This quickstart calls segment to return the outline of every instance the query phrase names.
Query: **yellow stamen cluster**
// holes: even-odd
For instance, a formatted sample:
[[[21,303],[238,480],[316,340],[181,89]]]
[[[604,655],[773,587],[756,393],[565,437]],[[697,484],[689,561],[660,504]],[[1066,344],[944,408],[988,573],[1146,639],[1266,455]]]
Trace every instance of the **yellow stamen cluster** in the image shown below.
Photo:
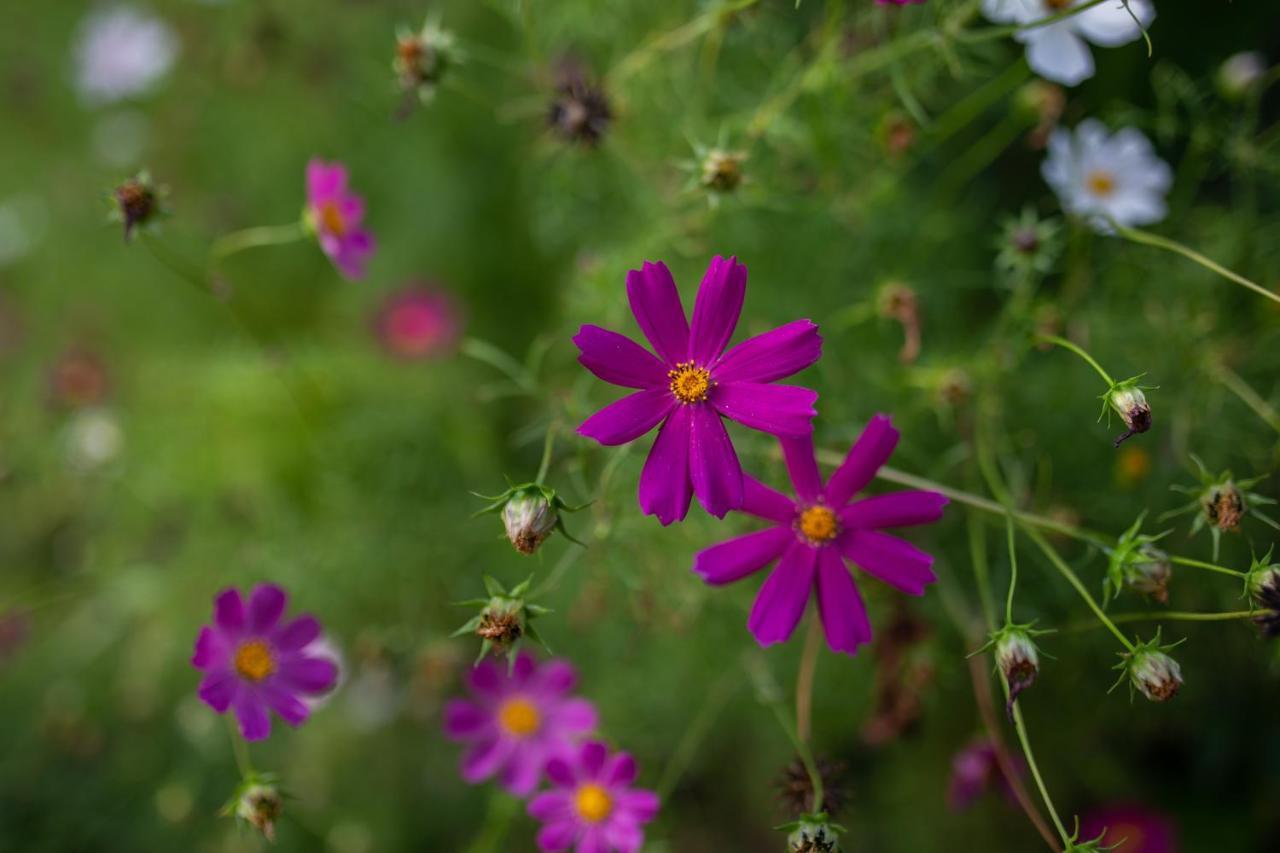
[[[259,640],[251,640],[240,645],[236,651],[234,658],[234,666],[236,671],[241,677],[254,682],[259,682],[275,672],[276,666],[269,647],[265,641]]]
[[[1089,191],[1098,196],[1109,196],[1115,191],[1116,183],[1114,176],[1109,172],[1101,170],[1094,170],[1089,173],[1086,178],[1086,184]]]
[[[328,202],[321,206],[318,212],[318,218],[324,231],[339,237],[343,236],[346,230],[346,223],[340,212],[336,203]]]
[[[541,716],[536,706],[525,698],[513,698],[506,701],[499,709],[498,718],[500,726],[508,733],[517,737],[526,737],[537,732],[541,724]]]
[[[673,395],[682,403],[693,403],[705,401],[712,383],[709,370],[698,366],[691,361],[677,363],[674,369],[667,372],[670,382],[669,387]]]
[[[838,517],[833,510],[824,505],[815,504],[802,511],[797,522],[798,531],[812,544],[817,545],[825,544],[836,538],[840,531]]]
[[[613,802],[607,791],[597,784],[589,783],[579,787],[575,795],[575,808],[581,818],[590,823],[598,823],[608,817],[613,809]]]

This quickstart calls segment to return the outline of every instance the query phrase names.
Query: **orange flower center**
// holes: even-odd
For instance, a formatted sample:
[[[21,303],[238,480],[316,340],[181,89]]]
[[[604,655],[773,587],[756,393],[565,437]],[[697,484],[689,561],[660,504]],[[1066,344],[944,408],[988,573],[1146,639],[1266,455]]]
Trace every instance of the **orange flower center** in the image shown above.
[[[710,372],[706,369],[695,365],[692,361],[678,363],[668,374],[670,380],[669,387],[674,396],[683,403],[693,403],[705,401],[711,385]]]
[[[273,673],[277,668],[267,643],[261,640],[251,640],[240,645],[235,654],[234,661],[234,666],[238,674],[245,679],[255,682],[261,681]]]
[[[525,737],[537,732],[541,724],[541,716],[534,704],[524,698],[514,698],[505,702],[501,707],[498,714],[499,724],[506,732],[517,737]]]
[[[336,203],[328,202],[320,206],[318,213],[318,219],[323,230],[339,237],[343,236],[347,229],[347,225],[340,212]]]
[[[839,532],[839,523],[838,518],[834,511],[824,505],[816,504],[805,509],[800,515],[798,522],[799,531],[811,544],[818,545],[826,544],[835,538]]]
[[[575,795],[575,808],[581,818],[590,823],[598,823],[608,817],[613,809],[613,801],[607,792],[599,785],[593,783],[589,783],[579,787]]]
[[[1100,170],[1094,170],[1089,173],[1086,179],[1086,184],[1089,190],[1095,195],[1104,197],[1112,194],[1117,186],[1114,177],[1111,173]]]

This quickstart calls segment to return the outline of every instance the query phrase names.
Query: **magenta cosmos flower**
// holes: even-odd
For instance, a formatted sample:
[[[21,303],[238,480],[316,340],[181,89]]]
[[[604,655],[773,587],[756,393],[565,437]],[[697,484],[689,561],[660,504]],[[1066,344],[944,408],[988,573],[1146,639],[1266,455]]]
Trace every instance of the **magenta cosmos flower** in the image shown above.
[[[375,243],[372,234],[360,226],[365,213],[363,200],[348,189],[348,173],[346,167],[339,163],[327,164],[316,157],[308,163],[306,170],[307,198],[304,220],[315,235],[322,249],[343,276],[355,280],[365,276],[365,264],[374,251]]]
[[[528,805],[528,814],[545,824],[536,837],[541,850],[557,853],[574,847],[578,853],[635,853],[643,843],[642,825],[653,819],[659,809],[659,798],[655,792],[631,787],[637,773],[635,761],[629,754],[620,752],[610,756],[605,745],[598,742],[588,742],[572,755],[551,760],[547,766],[547,775],[553,787],[533,798]]]
[[[378,338],[389,353],[403,359],[418,359],[434,357],[450,352],[457,342],[461,324],[458,311],[452,298],[444,292],[420,285],[414,285],[389,297],[379,312],[376,324]]]
[[[1080,838],[1086,840],[1094,839],[1105,832],[1104,845],[1115,845],[1115,853],[1176,853],[1179,847],[1176,828],[1169,816],[1142,805],[1121,803],[1102,807],[1087,813],[1080,818]]]
[[[295,727],[309,717],[311,700],[331,690],[337,681],[338,668],[321,643],[321,625],[309,613],[281,623],[288,597],[279,586],[265,584],[254,587],[246,605],[238,589],[226,589],[214,599],[213,624],[202,628],[196,641],[192,664],[206,674],[198,689],[199,698],[220,714],[233,709],[246,740],[264,740],[271,732],[270,710]]]
[[[539,666],[532,655],[522,651],[509,674],[505,663],[489,658],[472,669],[468,680],[474,700],[452,700],[445,708],[445,732],[450,739],[472,744],[461,760],[461,776],[473,784],[497,775],[504,788],[518,796],[527,796],[536,788],[549,759],[574,750],[579,739],[594,730],[598,722],[595,707],[587,700],[568,695],[576,683],[576,673],[567,662],[555,659]]]
[[[736,581],[779,559],[778,565],[759,590],[749,620],[748,627],[762,646],[787,641],[802,616],[812,588],[816,593],[818,609],[831,650],[850,654],[873,637],[866,610],[844,560],[909,594],[920,595],[934,579],[931,555],[879,529],[936,522],[948,500],[941,494],[925,491],[905,491],[851,501],[873,478],[892,453],[900,436],[887,415],[877,415],[868,424],[837,471],[824,486],[816,462],[811,438],[781,440],[787,465],[797,498],[793,500],[747,476],[743,511],[774,523],[772,527],[712,546],[696,555],[693,568],[708,584],[719,585]]]
[[[811,435],[817,393],[805,388],[770,384],[813,364],[822,352],[816,325],[807,320],[795,321],[725,350],[738,322],[745,294],[748,269],[733,258],[712,260],[697,294],[691,326],[687,320],[672,276],[664,264],[646,262],[641,270],[628,272],[626,286],[633,315],[657,354],[652,354],[625,336],[593,325],[583,325],[574,340],[581,352],[579,361],[598,377],[610,383],[640,390],[605,407],[582,424],[577,432],[608,446],[628,443],[662,424],[641,474],[638,497],[643,513],[657,516],[663,525],[685,518],[693,493],[708,512],[719,517],[743,504],[743,473],[721,418],[726,417],[749,427],[782,436]]]

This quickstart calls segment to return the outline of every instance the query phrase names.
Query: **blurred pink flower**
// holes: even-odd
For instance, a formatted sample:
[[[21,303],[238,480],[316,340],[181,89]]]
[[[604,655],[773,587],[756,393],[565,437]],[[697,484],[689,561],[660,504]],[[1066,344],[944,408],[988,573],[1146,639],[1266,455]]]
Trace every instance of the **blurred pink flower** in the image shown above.
[[[411,286],[388,297],[378,313],[376,324],[376,333],[384,348],[392,355],[406,359],[430,358],[446,354],[454,348],[461,330],[461,316],[453,298],[443,291],[420,285]]]
[[[947,806],[954,812],[966,811],[982,795],[993,790],[999,790],[1010,803],[1014,802],[1012,790],[1006,777],[1000,767],[995,748],[989,740],[983,738],[974,741],[953,756],[947,796]],[[1025,764],[1020,757],[1014,757],[1015,767],[1020,775],[1025,773]]]
[[[365,274],[365,264],[374,251],[375,243],[372,234],[361,226],[365,210],[363,198],[348,190],[348,171],[341,163],[328,164],[317,158],[309,162],[306,170],[307,204],[304,216],[308,226],[315,235],[322,249],[342,275],[349,279],[362,279]]]
[[[1111,848],[1116,853],[1176,853],[1178,848],[1176,827],[1168,816],[1145,806],[1131,803],[1116,803],[1099,807],[1081,815],[1079,838],[1083,840],[1095,839],[1105,831],[1104,845],[1119,845]]]
[[[528,813],[545,824],[537,836],[538,847],[549,853],[559,853],[574,847],[578,853],[634,853],[642,847],[644,838],[641,826],[653,819],[659,809],[659,798],[655,792],[631,787],[637,775],[636,763],[629,754],[621,752],[610,755],[605,744],[589,741],[573,754],[550,761],[546,771],[553,788],[538,795],[528,804]]]

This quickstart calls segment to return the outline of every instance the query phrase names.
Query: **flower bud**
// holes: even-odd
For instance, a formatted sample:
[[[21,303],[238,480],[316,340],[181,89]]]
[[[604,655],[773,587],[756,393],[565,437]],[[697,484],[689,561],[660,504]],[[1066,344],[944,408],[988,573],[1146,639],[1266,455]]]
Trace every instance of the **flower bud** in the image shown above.
[[[1260,558],[1255,557],[1250,568],[1246,574],[1246,591],[1256,602],[1260,602],[1269,594],[1280,594],[1280,564],[1274,564],[1270,562],[1273,548]]]
[[[1009,686],[1009,697],[1006,711],[1012,716],[1013,705],[1021,692],[1034,684],[1039,672],[1038,652],[1029,630],[1020,626],[1008,626],[1000,632],[995,644],[995,653],[996,661]]]
[[[489,597],[461,602],[463,606],[478,606],[480,611],[454,632],[453,637],[471,634],[481,639],[481,648],[477,662],[492,652],[495,656],[506,656],[509,661],[514,661],[519,643],[526,637],[541,643],[541,638],[531,623],[534,618],[551,611],[527,600],[532,576],[508,591],[497,579],[485,576],[484,583]]]
[[[460,63],[462,59],[453,35],[428,19],[420,31],[414,32],[402,29],[397,32],[395,54],[392,65],[400,88],[405,94],[416,93],[421,103],[429,102],[450,68]]]
[[[731,193],[743,183],[745,177],[742,166],[748,156],[743,152],[726,151],[719,148],[713,148],[706,151],[699,164],[700,168],[699,184],[704,188],[714,193],[723,194]]]
[[[1211,487],[1202,494],[1201,503],[1207,520],[1220,531],[1234,531],[1238,529],[1246,510],[1246,506],[1243,493],[1230,479]]]
[[[525,555],[532,555],[556,527],[559,517],[555,508],[544,494],[539,492],[518,494],[508,501],[502,511],[502,517],[507,537],[518,552]]]
[[[1172,566],[1167,553],[1150,545],[1143,545],[1138,552],[1140,558],[1129,564],[1125,579],[1128,586],[1141,594],[1149,596],[1161,604],[1168,604],[1168,585],[1172,572]]]
[[[1114,441],[1116,447],[1132,436],[1148,431],[1152,425],[1151,408],[1142,389],[1127,381],[1116,384],[1108,393],[1107,402],[1120,416],[1128,430]]]
[[[596,147],[603,138],[612,119],[612,111],[607,98],[602,88],[589,82],[583,69],[576,62],[564,61],[557,73],[556,93],[548,112],[548,123],[552,130],[565,140],[589,147]]]
[[[134,230],[148,226],[163,212],[161,202],[162,190],[153,183],[148,172],[143,171],[121,183],[112,192],[114,207],[112,213],[112,220],[123,223],[125,241],[131,240]]]
[[[268,841],[275,841],[275,824],[283,814],[283,802],[279,791],[272,785],[254,784],[247,787],[241,795],[236,810],[236,816],[259,830]]]
[[[840,853],[838,827],[828,822],[825,814],[805,816],[791,826],[792,830],[787,839],[787,850],[791,853]]]
[[[1234,54],[1224,61],[1218,71],[1216,81],[1219,90],[1227,99],[1238,100],[1244,98],[1266,73],[1267,67],[1266,61],[1262,54],[1256,51],[1247,51]]]
[[[1165,652],[1177,645],[1160,646],[1158,631],[1156,637],[1147,643],[1139,643],[1132,652],[1122,655],[1122,663],[1118,666],[1129,680],[1132,688],[1140,692],[1151,701],[1162,702],[1167,701],[1176,695],[1183,683],[1180,665]]]

